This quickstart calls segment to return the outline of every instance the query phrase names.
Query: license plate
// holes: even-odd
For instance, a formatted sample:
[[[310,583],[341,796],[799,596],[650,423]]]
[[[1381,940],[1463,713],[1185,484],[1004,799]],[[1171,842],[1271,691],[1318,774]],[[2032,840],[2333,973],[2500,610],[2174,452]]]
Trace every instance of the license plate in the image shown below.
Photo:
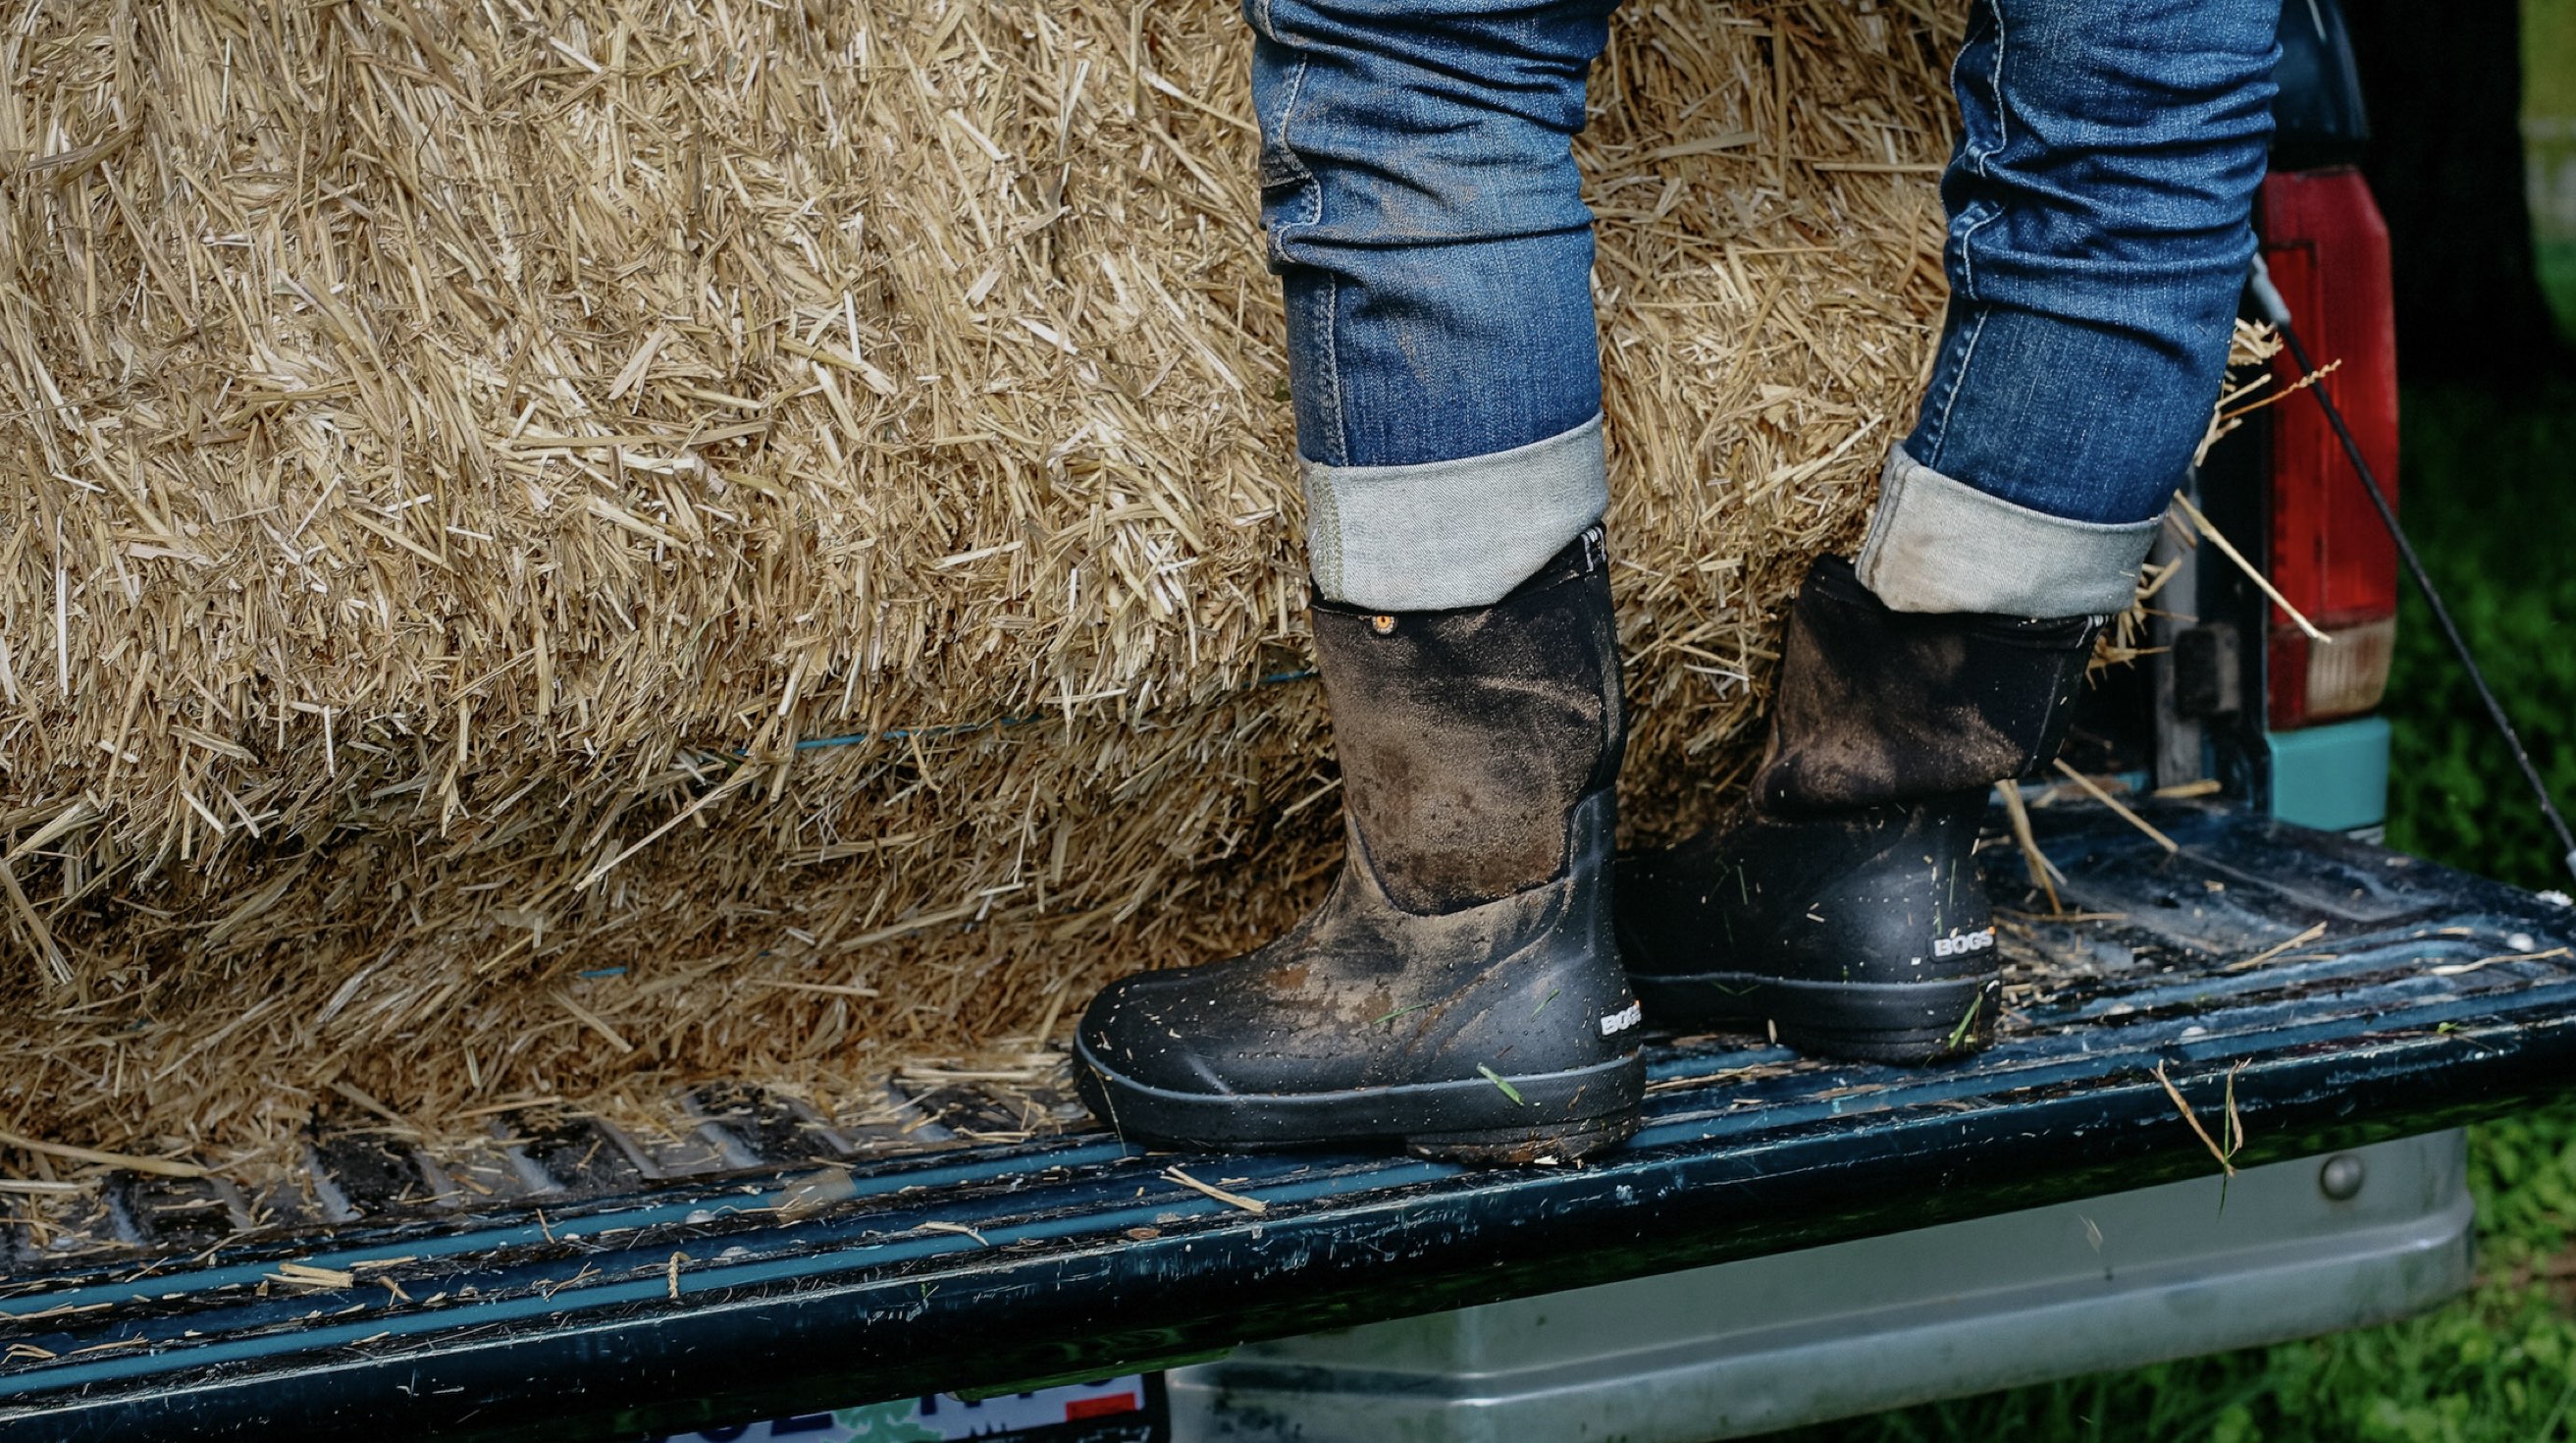
[[[661,1443],[921,1443],[947,1443],[951,1440],[1017,1440],[1021,1443],[1168,1443],[1169,1427],[1160,1374],[1138,1374],[969,1401],[945,1394],[837,1409],[667,1436]]]

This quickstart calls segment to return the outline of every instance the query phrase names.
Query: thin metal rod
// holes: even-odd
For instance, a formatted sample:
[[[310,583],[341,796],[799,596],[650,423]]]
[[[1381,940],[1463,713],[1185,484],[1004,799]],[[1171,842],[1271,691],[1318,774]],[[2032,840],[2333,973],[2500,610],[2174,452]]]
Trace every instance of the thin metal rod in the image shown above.
[[[2308,384],[2305,388],[2317,399],[2434,618],[2539,803],[2542,812],[2562,846],[2562,863],[2576,877],[2576,840],[2500,700],[2496,697],[2402,526],[2392,506],[2344,418],[2322,382],[2315,381],[2316,369],[2267,276],[2260,279],[2256,294]]]

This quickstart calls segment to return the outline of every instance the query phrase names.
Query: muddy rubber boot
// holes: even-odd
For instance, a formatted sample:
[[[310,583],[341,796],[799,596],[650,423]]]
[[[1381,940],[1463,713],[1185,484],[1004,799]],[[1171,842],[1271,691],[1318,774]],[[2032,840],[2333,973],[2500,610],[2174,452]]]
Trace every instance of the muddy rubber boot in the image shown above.
[[[1343,777],[1347,859],[1326,901],[1279,940],[1230,961],[1134,975],[1103,989],[1076,1029],[1077,1079],[1090,1110],[1130,1141],[1241,1149],[1390,1141],[1427,1155],[1484,1163],[1576,1158],[1618,1143],[1634,1130],[1644,1082],[1636,1002],[1618,960],[1610,913],[1614,783],[1624,744],[1624,719],[1606,563],[1597,526],[1493,607],[1375,615],[1317,600],[1311,619]]]
[[[1993,924],[1973,852],[1993,782],[2023,776],[2054,758],[2063,738],[2101,620],[1894,613],[1860,583],[1848,561],[1830,557],[1815,563],[1790,612],[1768,753],[1747,799],[1729,819],[1670,850],[1620,858],[1618,929],[1632,980],[1659,1026],[1686,1031],[1729,1024],[1772,1030],[1780,1042],[1812,1054],[1922,1064],[1974,1051],[1990,1042],[2002,991]]]

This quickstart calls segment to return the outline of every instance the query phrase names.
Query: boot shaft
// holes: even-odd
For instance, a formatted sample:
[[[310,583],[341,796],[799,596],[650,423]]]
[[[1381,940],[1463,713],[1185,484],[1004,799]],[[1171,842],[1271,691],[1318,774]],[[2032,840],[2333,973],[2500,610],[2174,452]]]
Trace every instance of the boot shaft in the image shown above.
[[[1409,914],[1440,915],[1505,897],[1559,877],[1569,864],[1571,818],[1579,801],[1613,787],[1624,748],[1625,724],[1616,630],[1601,532],[1596,525],[1493,607],[1375,614],[1316,597],[1312,613],[1317,656],[1333,723],[1354,865],[1369,868],[1387,899]]]
[[[2063,742],[2102,618],[2027,619],[1977,614],[1922,614],[1894,612],[1859,582],[1849,562],[1831,556],[1817,561],[1794,602],[1784,642],[1770,751],[1755,779],[1755,802],[1773,813],[1796,814],[1925,801],[2025,775],[2053,760]]]

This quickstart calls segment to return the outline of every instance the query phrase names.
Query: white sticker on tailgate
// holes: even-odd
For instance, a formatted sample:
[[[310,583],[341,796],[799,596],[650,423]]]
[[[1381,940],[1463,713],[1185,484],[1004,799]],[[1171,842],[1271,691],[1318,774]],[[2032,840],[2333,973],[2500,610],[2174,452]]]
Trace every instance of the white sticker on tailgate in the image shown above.
[[[1092,1383],[1059,1386],[968,1402],[947,1393],[667,1436],[663,1443],[896,1443],[947,1443],[951,1440],[1043,1439],[1068,1443],[1156,1443],[1163,1436],[1144,1375],[1129,1375]]]

